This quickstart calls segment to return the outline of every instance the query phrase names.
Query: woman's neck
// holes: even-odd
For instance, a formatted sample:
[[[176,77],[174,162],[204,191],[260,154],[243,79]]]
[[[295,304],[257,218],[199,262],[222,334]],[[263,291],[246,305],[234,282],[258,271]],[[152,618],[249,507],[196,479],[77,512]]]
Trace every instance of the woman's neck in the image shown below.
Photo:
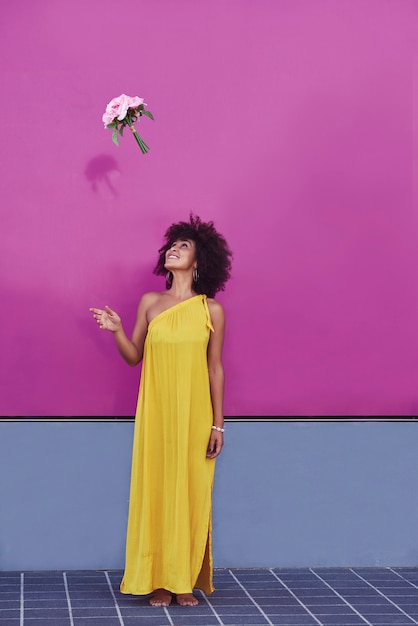
[[[192,297],[197,294],[192,289],[193,284],[190,274],[184,275],[180,274],[173,274],[173,281],[171,286],[168,291],[175,299],[179,300],[183,300]]]

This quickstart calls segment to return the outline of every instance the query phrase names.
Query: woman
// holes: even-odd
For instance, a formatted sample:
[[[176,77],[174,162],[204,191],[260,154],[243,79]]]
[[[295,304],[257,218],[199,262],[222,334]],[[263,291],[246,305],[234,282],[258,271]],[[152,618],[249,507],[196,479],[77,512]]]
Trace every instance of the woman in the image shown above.
[[[153,273],[166,276],[166,291],[145,293],[141,298],[131,340],[125,335],[119,315],[110,309],[90,309],[100,328],[112,332],[121,355],[132,367],[143,361],[134,437],[125,570],[121,586],[122,593],[143,595],[152,593],[150,605],[167,607],[175,594],[178,604],[192,606],[199,603],[191,590],[198,587],[208,594],[212,592],[211,501],[215,460],[223,447],[223,398],[224,376],[221,356],[224,334],[224,314],[222,306],[213,298],[217,291],[222,290],[230,276],[232,254],[224,238],[216,231],[212,222],[206,223],[191,214],[189,221],[172,224],[165,233],[165,244],[159,251],[159,259]]]

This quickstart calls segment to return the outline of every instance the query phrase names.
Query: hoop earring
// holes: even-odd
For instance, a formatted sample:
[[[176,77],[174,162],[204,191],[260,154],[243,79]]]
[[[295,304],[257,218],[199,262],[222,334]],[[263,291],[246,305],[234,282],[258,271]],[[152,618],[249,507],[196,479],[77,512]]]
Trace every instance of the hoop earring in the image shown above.
[[[198,281],[199,276],[197,268],[194,268],[193,271],[193,281],[196,282]]]

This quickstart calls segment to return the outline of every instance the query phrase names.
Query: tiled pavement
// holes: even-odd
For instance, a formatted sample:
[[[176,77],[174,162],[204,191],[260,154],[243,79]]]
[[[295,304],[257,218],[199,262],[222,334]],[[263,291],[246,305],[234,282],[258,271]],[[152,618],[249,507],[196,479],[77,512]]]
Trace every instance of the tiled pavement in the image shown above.
[[[197,591],[200,602],[197,607],[182,607],[174,603],[168,609],[148,606],[148,597],[123,596],[118,590],[122,571],[90,571],[0,572],[0,626],[240,626],[360,626],[404,626],[418,623],[418,568],[332,568],[292,569],[274,568],[270,569],[217,569],[214,575],[216,590],[209,598]]]

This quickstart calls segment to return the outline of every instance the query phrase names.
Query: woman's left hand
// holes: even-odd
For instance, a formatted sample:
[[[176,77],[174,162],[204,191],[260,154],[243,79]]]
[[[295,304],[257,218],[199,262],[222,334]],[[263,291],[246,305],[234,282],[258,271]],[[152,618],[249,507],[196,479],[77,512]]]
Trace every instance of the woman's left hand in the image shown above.
[[[206,456],[207,458],[212,459],[216,458],[220,453],[222,449],[224,441],[223,433],[212,429]]]

